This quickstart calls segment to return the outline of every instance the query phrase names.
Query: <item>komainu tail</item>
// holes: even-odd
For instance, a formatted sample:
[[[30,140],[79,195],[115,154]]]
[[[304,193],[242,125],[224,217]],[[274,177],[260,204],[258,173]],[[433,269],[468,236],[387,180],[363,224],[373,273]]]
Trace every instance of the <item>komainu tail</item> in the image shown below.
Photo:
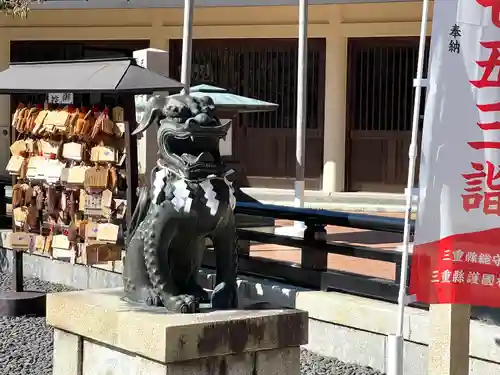
[[[129,244],[141,222],[144,220],[148,212],[151,201],[149,194],[149,187],[144,186],[140,188],[140,192],[138,202],[132,216],[127,235],[127,240],[125,241]]]

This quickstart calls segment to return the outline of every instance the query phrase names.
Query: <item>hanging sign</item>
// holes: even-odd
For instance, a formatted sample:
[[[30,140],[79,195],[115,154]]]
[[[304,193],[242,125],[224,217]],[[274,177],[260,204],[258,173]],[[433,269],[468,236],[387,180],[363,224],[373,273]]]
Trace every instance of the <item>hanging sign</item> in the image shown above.
[[[430,75],[423,132],[419,187],[420,194],[411,271],[410,293],[415,294],[418,301],[428,303],[456,303],[500,307],[500,74],[500,3],[495,0],[435,0],[432,31]]]
[[[50,93],[48,94],[47,95],[47,99],[48,103],[55,104],[73,104],[74,102],[74,98],[73,93]]]

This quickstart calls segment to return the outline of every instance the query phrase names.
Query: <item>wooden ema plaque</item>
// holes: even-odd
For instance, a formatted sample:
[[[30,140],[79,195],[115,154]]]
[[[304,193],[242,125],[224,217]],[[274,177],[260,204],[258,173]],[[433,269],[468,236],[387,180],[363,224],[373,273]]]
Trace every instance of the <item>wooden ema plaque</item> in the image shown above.
[[[80,259],[81,263],[88,265],[113,261],[117,261],[121,260],[122,248],[121,246],[115,244],[111,244],[96,240],[88,240],[86,244],[81,244],[81,257]]]
[[[86,194],[85,197],[85,202],[84,211],[86,215],[91,216],[101,216],[102,214],[102,194]]]
[[[85,177],[84,184],[85,188],[94,189],[105,189],[108,185],[109,172],[109,168],[97,166],[87,169],[85,172]]]

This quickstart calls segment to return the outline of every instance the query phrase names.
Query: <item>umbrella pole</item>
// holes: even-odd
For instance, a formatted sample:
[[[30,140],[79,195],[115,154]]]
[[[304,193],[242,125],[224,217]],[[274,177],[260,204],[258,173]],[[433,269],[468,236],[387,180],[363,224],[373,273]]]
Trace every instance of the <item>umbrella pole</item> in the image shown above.
[[[297,90],[297,108],[296,131],[296,173],[294,203],[295,207],[304,208],[305,183],[304,179],[305,175],[305,146],[306,124],[307,98],[307,54],[308,24],[308,0],[299,0],[299,30],[298,53],[298,67]],[[303,229],[305,224],[301,222],[295,222],[296,229]]]
[[[183,37],[182,52],[181,81],[184,85],[183,93],[186,95],[189,95],[189,89],[191,82],[192,45],[193,14],[194,12],[194,0],[185,0],[184,3]]]

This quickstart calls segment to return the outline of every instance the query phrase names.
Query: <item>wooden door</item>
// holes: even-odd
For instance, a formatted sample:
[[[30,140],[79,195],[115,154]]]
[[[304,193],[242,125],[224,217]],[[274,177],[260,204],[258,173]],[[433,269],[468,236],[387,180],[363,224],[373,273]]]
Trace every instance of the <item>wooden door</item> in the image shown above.
[[[413,80],[416,74],[418,50],[418,38],[357,38],[349,40],[348,47],[349,52],[348,73],[348,95],[347,178],[347,186],[350,191],[403,192],[406,186],[408,169],[408,153],[410,142],[414,100]],[[422,100],[421,115],[422,120],[425,100]]]
[[[233,93],[279,104],[278,110],[272,112],[243,114],[233,124],[233,156],[242,164],[251,186],[289,188],[293,187],[295,172],[295,148],[297,69],[297,53],[298,43],[296,39],[230,39],[228,40],[193,40],[193,56],[192,85],[206,83],[224,88]],[[325,39],[312,39],[309,41],[306,149],[306,187],[311,188],[320,188],[323,160],[324,65],[325,61]],[[179,80],[182,44],[180,40],[171,41],[170,48],[171,76]]]

